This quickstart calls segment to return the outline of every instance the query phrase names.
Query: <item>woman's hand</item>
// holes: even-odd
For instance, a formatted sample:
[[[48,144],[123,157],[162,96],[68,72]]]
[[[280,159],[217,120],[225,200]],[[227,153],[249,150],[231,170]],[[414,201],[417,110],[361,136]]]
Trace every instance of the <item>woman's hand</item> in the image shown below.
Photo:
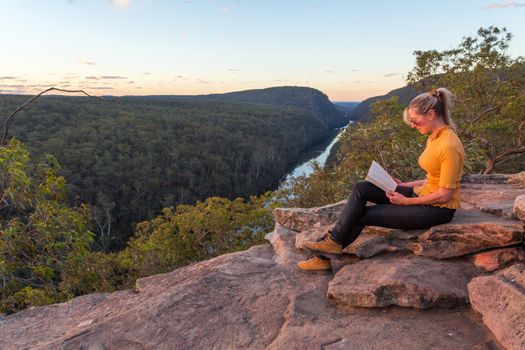
[[[386,194],[392,204],[403,205],[408,205],[409,203],[409,198],[405,196],[400,193],[391,191],[387,191]]]

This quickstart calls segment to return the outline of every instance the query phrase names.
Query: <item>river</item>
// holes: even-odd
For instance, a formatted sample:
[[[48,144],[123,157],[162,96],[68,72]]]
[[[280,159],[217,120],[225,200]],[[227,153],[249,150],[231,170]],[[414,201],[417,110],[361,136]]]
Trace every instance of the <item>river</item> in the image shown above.
[[[296,167],[284,177],[279,186],[278,189],[282,189],[283,185],[293,178],[305,175],[305,176],[309,176],[313,171],[311,164],[312,161],[318,162],[322,168],[324,166],[332,148],[335,144],[339,137],[346,127],[334,129],[334,132],[332,136],[323,142],[319,143],[304,151],[300,155]],[[351,120],[349,124],[353,122]]]

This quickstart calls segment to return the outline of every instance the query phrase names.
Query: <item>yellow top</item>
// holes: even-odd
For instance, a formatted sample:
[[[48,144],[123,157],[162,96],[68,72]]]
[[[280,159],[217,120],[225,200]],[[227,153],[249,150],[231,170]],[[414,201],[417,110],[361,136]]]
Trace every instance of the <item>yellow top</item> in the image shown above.
[[[445,203],[432,205],[454,209],[460,208],[460,180],[463,172],[464,156],[464,148],[457,134],[452,130],[450,126],[444,126],[438,130],[435,134],[428,137],[426,147],[419,159],[419,165],[427,172],[425,182],[420,186],[415,186],[414,191],[419,197],[428,194],[436,192],[440,188],[454,189],[451,199]]]

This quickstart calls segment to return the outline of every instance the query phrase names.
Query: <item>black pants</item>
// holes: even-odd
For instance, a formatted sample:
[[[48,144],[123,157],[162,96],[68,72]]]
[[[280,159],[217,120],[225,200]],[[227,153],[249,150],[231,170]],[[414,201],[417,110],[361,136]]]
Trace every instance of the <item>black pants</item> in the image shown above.
[[[444,208],[432,205],[399,205],[391,204],[384,191],[375,185],[367,181],[360,181],[355,184],[346,204],[333,230],[331,230],[331,239],[345,247],[355,241],[365,226],[377,226],[389,228],[404,229],[422,229],[448,222],[454,217],[455,209]],[[396,191],[408,197],[413,197],[417,196],[411,187],[397,186]],[[367,201],[377,204],[370,206],[366,206]]]

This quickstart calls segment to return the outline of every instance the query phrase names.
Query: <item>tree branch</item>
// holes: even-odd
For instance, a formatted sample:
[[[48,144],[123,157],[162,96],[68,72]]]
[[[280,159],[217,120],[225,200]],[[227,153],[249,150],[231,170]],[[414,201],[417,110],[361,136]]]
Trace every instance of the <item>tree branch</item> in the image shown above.
[[[502,163],[507,162],[513,160],[517,158],[523,157],[522,153],[519,153],[505,159],[501,159],[498,161],[494,162],[494,166],[496,166]]]
[[[485,110],[473,119],[470,123],[470,125],[474,124],[475,123],[485,116],[488,113],[500,107],[503,103],[500,103],[495,106],[492,107]]]
[[[9,116],[4,123],[4,133],[0,145],[4,145],[7,138],[8,132],[8,125],[10,121],[14,116],[17,113],[22,110],[26,107],[32,102],[37,99],[44,94],[50,91],[57,91],[71,93],[81,93],[89,97],[92,97],[102,99],[101,97],[93,96],[87,93],[83,90],[69,90],[52,87],[45,90],[34,96],[21,105],[18,106]]]
[[[5,96],[2,94],[0,94],[0,98],[1,97],[3,102],[1,107],[0,110],[0,114],[2,114],[5,107],[7,103]]]
[[[525,147],[519,147],[517,148],[509,149],[498,153],[487,160],[485,169],[482,174],[488,174],[493,170],[494,166],[499,165],[508,161],[516,158],[525,154]],[[507,158],[506,157],[512,155],[517,155]]]

